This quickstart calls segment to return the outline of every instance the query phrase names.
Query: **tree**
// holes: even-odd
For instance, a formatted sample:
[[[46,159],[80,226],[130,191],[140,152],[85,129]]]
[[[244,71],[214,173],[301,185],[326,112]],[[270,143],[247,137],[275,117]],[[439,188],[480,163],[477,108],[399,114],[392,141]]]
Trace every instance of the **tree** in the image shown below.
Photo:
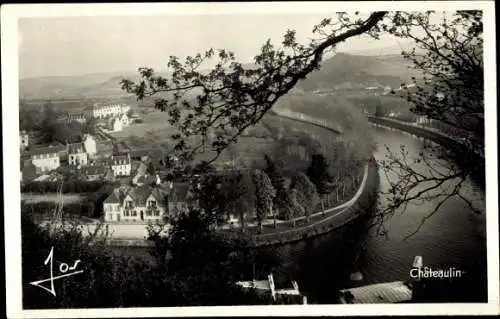
[[[86,119],[86,122],[84,126],[83,131],[86,134],[95,135],[97,132],[97,128],[96,130],[97,124],[97,119],[92,117],[90,117]]]
[[[232,212],[235,216],[239,216],[240,222],[240,226],[243,233],[245,230],[245,215],[254,211],[255,207],[255,186],[249,173],[245,172],[233,172],[226,177],[226,182],[222,189],[226,192],[224,197],[228,200],[227,207],[228,212]]]
[[[375,111],[374,115],[377,117],[381,117],[385,116],[385,111],[384,113],[383,106],[380,104],[376,104],[375,107]]]
[[[236,61],[234,53],[223,49],[217,50],[211,49],[186,58],[183,64],[178,57],[171,56],[167,65],[171,70],[169,78],[163,77],[150,68],[139,68],[141,78],[138,84],[125,78],[121,82],[123,90],[135,94],[138,100],[161,93],[163,97],[155,100],[155,107],[170,114],[170,122],[178,131],[171,136],[177,142],[174,147],[179,156],[191,159],[198,153],[203,152],[207,143],[211,143],[211,147],[215,154],[210,161],[214,161],[229,144],[235,143],[240,135],[249,127],[258,123],[277,101],[310,73],[319,68],[324,55],[337,44],[353,37],[363,34],[369,34],[376,36],[380,29],[378,25],[388,12],[374,12],[365,19],[359,17],[351,18],[345,13],[338,13],[336,23],[332,23],[332,19],[324,19],[321,23],[314,27],[313,32],[320,37],[314,39],[307,45],[299,44],[296,40],[296,31],[288,30],[284,35],[281,47],[276,48],[269,40],[262,46],[261,51],[254,59],[254,66],[248,67]],[[218,57],[219,61],[213,69],[208,72],[200,71],[201,66],[214,57]],[[193,143],[191,137],[196,135],[201,136],[201,142]],[[217,131],[215,139],[209,139],[210,131]]]
[[[458,11],[451,14],[438,14],[434,12],[416,13],[402,13],[397,17],[396,26],[389,31],[395,36],[413,41],[416,47],[412,50],[402,52],[403,56],[413,64],[416,69],[422,72],[424,79],[413,79],[415,89],[407,89],[401,96],[411,103],[413,113],[429,118],[447,127],[447,133],[462,143],[462,147],[445,148],[428,144],[416,159],[410,159],[407,150],[404,146],[399,153],[391,152],[381,164],[388,176],[396,174],[398,179],[390,178],[391,186],[388,192],[389,206],[378,216],[382,221],[398,209],[405,209],[409,202],[437,200],[436,205],[409,236],[417,232],[423,225],[425,221],[432,217],[447,200],[454,197],[462,199],[474,212],[480,212],[465,195],[463,188],[465,180],[472,178],[484,189],[485,172],[484,149],[484,108],[482,16],[482,11]]]
[[[40,125],[41,137],[40,139],[42,143],[51,143],[57,140],[57,131],[58,127],[57,122],[57,115],[53,105],[49,100],[43,105],[41,115],[42,119]]]
[[[307,222],[309,222],[309,217],[310,213],[317,205],[319,201],[318,193],[316,187],[309,179],[306,174],[300,172],[294,175],[292,180],[291,189],[296,190],[297,198],[301,206],[305,208],[306,218]]]
[[[199,185],[201,186],[196,190],[195,195],[200,207],[204,213],[215,218],[220,222],[225,218],[226,208],[228,203],[224,193],[220,190],[224,181],[221,175],[213,173],[207,173],[202,175],[201,174]]]
[[[307,175],[310,181],[315,185],[317,190],[320,195],[324,195],[329,193],[331,189],[331,178],[330,174],[328,170],[328,164],[324,156],[320,154],[314,154],[311,159],[311,163],[307,170]],[[324,202],[322,197],[321,201],[322,205],[322,210],[324,213]]]
[[[258,223],[260,230],[262,230],[262,222],[266,217],[268,215],[273,215],[273,205],[274,199],[276,195],[276,191],[273,186],[270,179],[265,172],[259,170],[255,170],[252,177],[255,185],[256,211],[256,215]]]
[[[83,136],[85,133],[85,126],[80,123],[76,122],[65,123],[63,122],[59,122],[54,124],[53,129],[54,127],[54,133],[52,137],[52,142],[57,142],[65,144],[68,143],[77,143],[82,141]]]
[[[29,108],[25,105],[21,104],[19,108],[19,126],[21,130],[32,131],[39,130],[41,126],[41,110],[39,109]]]
[[[288,207],[290,204],[288,191],[285,185],[285,180],[276,166],[273,160],[267,155],[265,155],[265,160],[267,165],[264,171],[269,178],[275,190],[274,205],[274,214],[273,216],[275,229],[277,225],[276,219],[280,211],[283,212],[283,216],[288,220],[291,216],[286,212],[289,212]]]

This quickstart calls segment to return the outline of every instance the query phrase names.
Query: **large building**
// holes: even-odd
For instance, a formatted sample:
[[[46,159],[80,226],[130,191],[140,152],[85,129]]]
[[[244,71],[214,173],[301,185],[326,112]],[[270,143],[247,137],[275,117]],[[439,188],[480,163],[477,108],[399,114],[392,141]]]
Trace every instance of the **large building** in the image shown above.
[[[127,154],[122,154],[112,155],[111,160],[111,168],[115,177],[126,176],[130,176],[131,174],[131,161],[130,156],[127,152]]]
[[[117,116],[124,113],[128,112],[129,109],[130,111],[130,106],[122,104],[101,104],[95,103],[97,104],[94,104],[91,110],[91,114],[94,118],[98,118],[100,119],[108,117]]]
[[[65,147],[62,145],[48,145],[50,146],[40,147],[36,148],[30,151],[31,158],[32,164],[36,167],[37,171],[43,172],[47,172],[55,169],[60,166],[60,154],[65,151]]]
[[[68,161],[69,165],[78,166],[86,166],[88,163],[88,155],[85,149],[85,147],[84,143],[73,143],[67,145],[68,159]]]
[[[166,194],[159,188],[144,185],[139,187],[120,189],[115,189],[109,197],[103,202],[104,216],[105,221],[130,222],[148,222],[161,221],[167,212],[166,199]]]
[[[105,177],[106,173],[106,167],[103,165],[97,164],[99,165],[93,165],[86,167],[85,172],[86,178],[87,176],[87,180],[92,181],[99,180]]]

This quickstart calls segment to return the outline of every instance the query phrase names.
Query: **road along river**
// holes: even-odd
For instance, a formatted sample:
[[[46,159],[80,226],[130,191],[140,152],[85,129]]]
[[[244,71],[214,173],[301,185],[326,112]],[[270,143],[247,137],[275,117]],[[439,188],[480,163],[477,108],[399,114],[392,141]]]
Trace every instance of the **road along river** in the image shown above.
[[[276,268],[277,277],[292,277],[298,281],[300,289],[312,303],[334,303],[336,299],[336,290],[375,283],[409,279],[409,272],[414,256],[419,255],[423,256],[424,265],[430,266],[434,269],[447,269],[451,267],[468,272],[467,282],[455,289],[442,292],[446,301],[486,301],[486,227],[484,209],[484,194],[470,182],[466,182],[466,196],[474,201],[475,206],[481,208],[482,214],[477,216],[460,198],[451,198],[428,220],[416,234],[404,241],[405,237],[417,228],[423,218],[433,210],[437,202],[412,203],[402,212],[398,212],[384,224],[388,232],[388,237],[378,236],[373,228],[366,228],[372,222],[368,220],[358,220],[328,234],[294,243],[269,248],[269,252],[280,266]],[[401,145],[406,146],[410,157],[416,157],[426,142],[408,134],[380,127],[375,127],[377,147],[374,157],[379,161],[385,159],[387,154],[386,146],[393,152],[399,152]],[[380,170],[380,191],[377,209],[383,208],[387,198],[381,193],[388,190],[389,184],[384,172]],[[357,281],[350,281],[350,275],[359,271],[363,278]]]

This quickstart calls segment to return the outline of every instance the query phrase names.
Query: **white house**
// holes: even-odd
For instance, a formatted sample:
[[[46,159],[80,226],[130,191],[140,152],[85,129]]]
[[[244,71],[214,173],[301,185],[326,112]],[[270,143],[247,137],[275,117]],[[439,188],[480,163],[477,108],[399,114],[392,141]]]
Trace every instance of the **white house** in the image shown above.
[[[73,143],[67,145],[68,159],[68,161],[69,165],[80,166],[86,166],[88,163],[88,155],[86,152],[84,143]]]
[[[119,155],[112,155],[111,160],[111,166],[113,173],[114,177],[123,176],[130,176],[131,172],[131,161],[130,156],[127,152],[127,154]]]
[[[47,172],[55,169],[60,166],[60,152],[62,151],[61,146],[55,146],[49,145],[51,146],[41,147],[37,148],[30,151],[31,156],[31,160],[34,166],[36,167],[37,171],[43,172]]]
[[[110,222],[116,221],[119,222],[148,222],[161,221],[167,211],[166,200],[166,194],[158,188],[146,185],[127,189],[115,189],[111,195],[103,202],[104,217],[105,221]]]
[[[85,134],[83,138],[83,143],[86,151],[89,156],[93,156],[93,155],[97,154],[97,144],[95,140],[91,135],[87,134]]]
[[[130,122],[128,117],[126,114],[122,114],[112,119],[111,126],[113,131],[116,132],[123,130],[123,128],[128,126]]]
[[[24,131],[20,131],[19,137],[20,139],[20,148],[24,149],[28,147],[29,145],[29,135]]]

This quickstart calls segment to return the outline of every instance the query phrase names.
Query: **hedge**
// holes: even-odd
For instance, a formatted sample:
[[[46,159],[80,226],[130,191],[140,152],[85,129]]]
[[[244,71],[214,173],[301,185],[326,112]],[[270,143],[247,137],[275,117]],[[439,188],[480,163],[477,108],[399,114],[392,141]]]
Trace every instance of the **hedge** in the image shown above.
[[[88,181],[73,180],[62,182],[62,193],[88,193],[95,192],[101,189],[106,183],[105,181]],[[21,186],[21,192],[38,193],[55,193],[60,191],[61,186],[61,182],[45,181],[32,181]]]
[[[23,213],[32,214],[36,217],[43,218],[51,218],[58,207],[58,203],[50,202],[27,203],[21,202],[21,212]],[[71,203],[65,204],[62,208],[65,217],[69,215],[72,217],[81,217],[83,216],[91,218],[97,218],[97,211],[93,202],[86,202],[84,203]]]

